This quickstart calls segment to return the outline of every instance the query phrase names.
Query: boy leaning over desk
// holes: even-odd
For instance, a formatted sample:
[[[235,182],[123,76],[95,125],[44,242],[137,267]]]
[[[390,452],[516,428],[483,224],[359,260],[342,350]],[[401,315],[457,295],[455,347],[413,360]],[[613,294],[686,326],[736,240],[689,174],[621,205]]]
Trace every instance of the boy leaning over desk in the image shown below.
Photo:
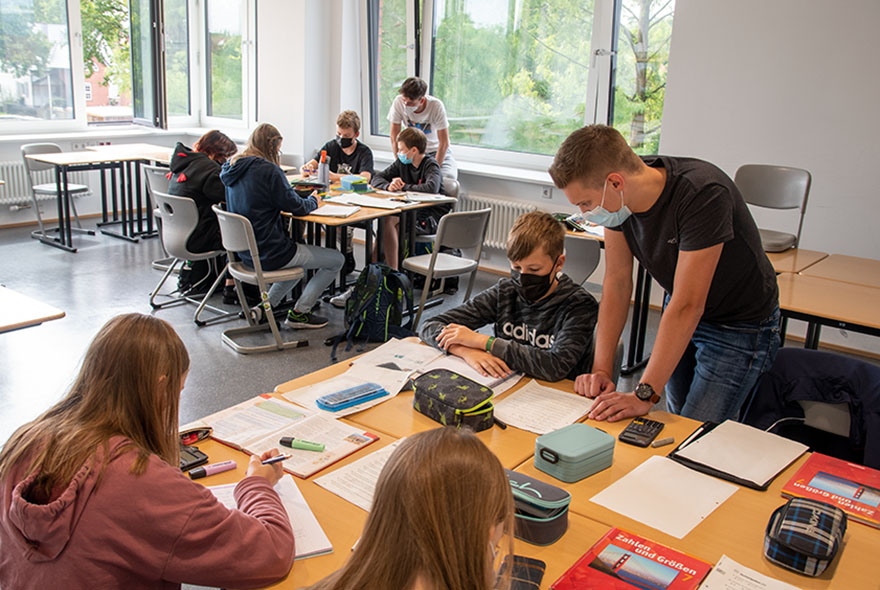
[[[593,333],[598,315],[598,304],[594,297],[561,272],[565,261],[564,246],[565,229],[552,215],[542,212],[531,212],[518,217],[508,235],[507,254],[511,267],[511,276],[500,280],[492,287],[478,294],[468,302],[424,322],[419,334],[423,341],[461,358],[481,374],[501,377],[518,370],[533,378],[556,381],[566,378],[572,379],[591,368],[593,357]],[[473,331],[491,322],[494,328],[493,337]]]

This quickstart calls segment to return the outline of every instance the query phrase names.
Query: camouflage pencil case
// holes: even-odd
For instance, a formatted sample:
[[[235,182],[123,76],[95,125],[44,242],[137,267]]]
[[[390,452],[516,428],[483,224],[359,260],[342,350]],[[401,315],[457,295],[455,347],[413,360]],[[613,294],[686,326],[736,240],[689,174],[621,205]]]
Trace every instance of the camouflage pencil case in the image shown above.
[[[414,394],[413,409],[442,424],[458,427],[467,426],[476,432],[491,428],[494,421],[493,390],[457,373],[444,369],[435,369],[424,374],[413,380]]]

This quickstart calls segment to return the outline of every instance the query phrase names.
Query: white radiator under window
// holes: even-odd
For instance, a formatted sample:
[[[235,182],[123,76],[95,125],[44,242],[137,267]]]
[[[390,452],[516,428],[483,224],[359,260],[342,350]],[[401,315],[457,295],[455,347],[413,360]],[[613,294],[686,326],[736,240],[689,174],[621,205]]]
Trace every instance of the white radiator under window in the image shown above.
[[[0,186],[0,205],[19,205],[31,203],[30,179],[22,161],[2,161],[0,165],[0,179],[4,180],[5,184]],[[54,168],[41,171],[32,173],[34,184],[55,183],[55,171]],[[87,172],[68,173],[68,183],[87,184]],[[55,195],[38,195],[38,200],[55,200]]]
[[[463,196],[458,200],[457,211],[470,211],[487,208],[492,209],[483,246],[505,250],[509,231],[517,217],[524,213],[537,210],[537,206],[533,203],[526,201],[489,196],[469,194]]]

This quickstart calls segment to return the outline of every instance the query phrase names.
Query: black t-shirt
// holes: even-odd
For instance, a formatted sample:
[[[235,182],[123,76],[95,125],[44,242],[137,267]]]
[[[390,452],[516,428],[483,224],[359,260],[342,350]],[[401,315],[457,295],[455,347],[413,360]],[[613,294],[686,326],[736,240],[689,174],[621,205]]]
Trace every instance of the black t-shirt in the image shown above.
[[[345,164],[350,168],[346,173],[355,174],[359,174],[366,171],[372,175],[373,171],[373,157],[372,152],[368,146],[358,140],[354,151],[351,155],[345,154],[337,141],[334,139],[327,142],[323,147],[316,151],[313,159],[320,162],[320,153],[323,149],[327,151],[327,155],[330,159],[330,172],[339,173],[339,164]]]
[[[708,294],[702,320],[715,323],[758,322],[771,314],[778,303],[778,293],[775,273],[763,249],[757,227],[737,187],[725,173],[714,165],[697,159],[647,155],[643,160],[648,166],[666,169],[666,184],[658,200],[648,211],[631,215],[617,230],[622,230],[632,253],[658,283],[668,292],[674,292],[674,277],[679,251],[695,251],[723,243],[723,248]]]

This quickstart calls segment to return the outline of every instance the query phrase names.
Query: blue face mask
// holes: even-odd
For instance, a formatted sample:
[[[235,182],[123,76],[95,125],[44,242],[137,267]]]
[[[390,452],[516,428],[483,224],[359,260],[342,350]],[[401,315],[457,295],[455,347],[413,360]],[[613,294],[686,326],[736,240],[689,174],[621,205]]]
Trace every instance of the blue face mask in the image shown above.
[[[603,187],[602,201],[599,206],[584,214],[585,218],[592,223],[606,227],[617,227],[623,224],[626,219],[632,214],[631,210],[623,203],[623,192],[620,193],[621,199],[621,206],[616,212],[610,212],[604,208],[604,204],[605,192],[607,188],[607,178]]]
[[[398,158],[400,162],[406,165],[410,165],[413,161],[412,157],[407,157],[404,153],[400,152],[398,154]]]

